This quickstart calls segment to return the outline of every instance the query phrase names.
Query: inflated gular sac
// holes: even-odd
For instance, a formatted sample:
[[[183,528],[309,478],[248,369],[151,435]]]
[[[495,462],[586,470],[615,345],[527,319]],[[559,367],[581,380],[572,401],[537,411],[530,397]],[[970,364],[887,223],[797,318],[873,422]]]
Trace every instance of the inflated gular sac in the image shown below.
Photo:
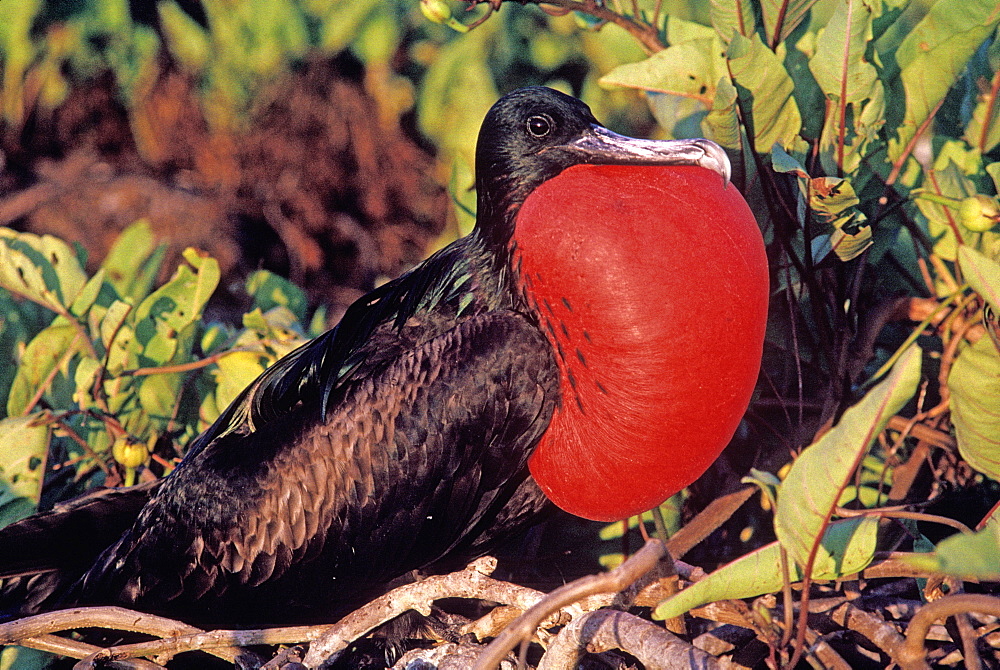
[[[764,338],[769,284],[764,244],[752,213],[736,188],[711,170],[696,166],[653,166],[577,165],[542,183],[526,198],[517,219],[512,243],[522,285],[541,317],[546,334],[556,350],[561,376],[561,404],[530,460],[531,473],[547,496],[566,511],[595,520],[618,520],[656,506],[702,474],[731,439],[750,400],[757,377]]]

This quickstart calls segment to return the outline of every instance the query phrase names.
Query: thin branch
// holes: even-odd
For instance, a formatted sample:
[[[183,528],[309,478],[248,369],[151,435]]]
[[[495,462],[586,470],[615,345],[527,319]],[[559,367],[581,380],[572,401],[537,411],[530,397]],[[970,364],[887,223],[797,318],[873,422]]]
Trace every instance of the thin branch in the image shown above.
[[[474,598],[515,606],[525,611],[543,599],[544,594],[535,590],[494,580],[488,576],[496,566],[496,559],[485,557],[474,562],[462,571],[445,575],[433,576],[418,582],[401,586],[349,614],[332,627],[328,627],[311,645],[303,663],[308,667],[317,667],[348,647],[350,643],[382,624],[409,610],[414,610],[426,615],[430,614],[432,602],[442,598]]]
[[[47,635],[57,632],[85,628],[97,628],[140,633],[166,638],[202,632],[202,630],[179,621],[156,616],[120,607],[80,607],[26,617],[0,625],[0,646],[8,644],[20,644],[21,640]],[[211,653],[232,663],[241,653],[241,649],[215,649]]]
[[[216,353],[198,360],[180,364],[152,367],[145,367],[121,372],[119,376],[143,376],[183,372],[194,370],[206,367],[231,354],[251,352],[265,354],[267,353],[257,347],[239,347]]]
[[[648,541],[644,547],[613,571],[582,577],[555,590],[529,609],[498,636],[483,652],[477,660],[473,670],[494,670],[509,651],[531,636],[542,622],[553,613],[590,595],[621,591],[653,569],[667,553],[664,544],[656,539]]]
[[[538,666],[538,670],[573,670],[584,652],[598,653],[619,649],[631,654],[647,668],[664,668],[714,670],[722,667],[719,661],[712,655],[693,646],[682,639],[650,622],[624,612],[613,610],[598,610],[576,618],[551,641]]]
[[[920,608],[911,620],[907,629],[906,638],[895,659],[903,670],[927,670],[929,667],[926,661],[924,643],[928,632],[932,624],[939,619],[962,613],[978,612],[1000,617],[1000,598],[979,594],[959,594],[944,597],[929,603]]]
[[[539,5],[543,4],[570,11],[575,11],[590,15],[599,20],[615,24],[622,28],[636,39],[647,54],[651,54],[665,49],[667,45],[663,42],[657,28],[638,18],[638,13],[635,18],[616,11],[595,0],[528,0],[533,4]],[[473,5],[480,4],[483,0],[468,0]],[[501,0],[496,0],[498,6]],[[488,0],[493,4],[494,0]]]

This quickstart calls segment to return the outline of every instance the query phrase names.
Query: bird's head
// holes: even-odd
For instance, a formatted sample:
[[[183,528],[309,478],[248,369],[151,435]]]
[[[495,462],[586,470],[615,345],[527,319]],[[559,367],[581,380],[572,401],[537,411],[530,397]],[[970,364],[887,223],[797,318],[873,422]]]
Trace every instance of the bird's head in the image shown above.
[[[714,170],[728,183],[731,170],[729,160],[721,147],[709,140],[647,140],[628,137],[612,132],[599,123],[585,102],[546,87],[530,87],[517,90],[502,97],[487,114],[479,132],[476,155],[476,181],[478,196],[477,224],[486,238],[497,243],[505,243],[511,236],[518,207],[537,186],[576,164],[617,165],[696,165]]]

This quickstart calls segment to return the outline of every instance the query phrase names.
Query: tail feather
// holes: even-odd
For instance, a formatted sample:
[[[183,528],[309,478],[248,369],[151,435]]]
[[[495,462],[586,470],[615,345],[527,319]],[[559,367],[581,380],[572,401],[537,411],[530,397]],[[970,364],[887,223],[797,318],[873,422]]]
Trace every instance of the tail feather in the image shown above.
[[[85,572],[102,552],[119,538],[134,522],[140,511],[161,483],[156,481],[128,488],[95,490],[56,506],[52,510],[34,515],[0,529],[0,619],[35,613],[44,609]]]

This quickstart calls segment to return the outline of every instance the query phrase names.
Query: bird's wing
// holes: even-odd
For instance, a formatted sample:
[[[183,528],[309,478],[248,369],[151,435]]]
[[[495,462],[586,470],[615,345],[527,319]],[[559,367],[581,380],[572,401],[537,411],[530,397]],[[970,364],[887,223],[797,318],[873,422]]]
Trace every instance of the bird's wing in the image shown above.
[[[399,331],[400,345],[391,360],[357,368],[339,389],[323,420],[316,420],[315,404],[306,403],[260,424],[248,433],[229,432],[206,444],[177,468],[123,539],[103,556],[80,585],[81,600],[113,599],[156,607],[168,601],[213,602],[225,593],[232,605],[253,586],[246,608],[265,600],[319,608],[442,558],[455,547],[489,548],[489,533],[509,530],[545,503],[527,473],[526,461],[549,421],[557,396],[557,368],[543,334],[522,315],[508,310],[470,315],[449,329],[421,342],[416,333],[431,326],[414,317]],[[513,497],[518,509],[505,509]]]
[[[399,334],[408,319],[418,313],[430,314],[446,303],[451,303],[452,319],[460,316],[468,304],[459,296],[469,293],[470,275],[462,270],[465,249],[471,242],[466,238],[432,256],[411,271],[371,292],[351,305],[337,326],[294,351],[266,370],[238,396],[216,421],[189,446],[188,453],[196,452],[220,437],[232,433],[248,434],[256,430],[257,426],[292,412],[303,403],[321,401],[320,413],[325,415],[336,391],[360,367],[372,367],[381,361],[389,362],[399,345]]]

